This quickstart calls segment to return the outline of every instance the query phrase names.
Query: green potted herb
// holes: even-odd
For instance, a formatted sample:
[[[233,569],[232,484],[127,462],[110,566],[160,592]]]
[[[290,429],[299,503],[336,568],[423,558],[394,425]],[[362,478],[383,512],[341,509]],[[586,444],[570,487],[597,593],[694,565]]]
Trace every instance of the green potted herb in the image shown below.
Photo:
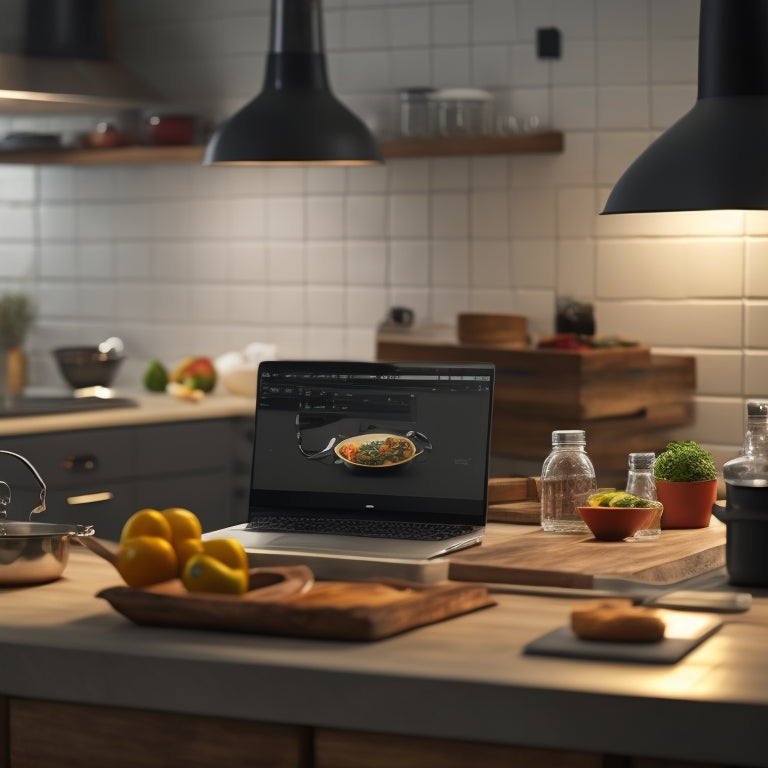
[[[657,456],[654,466],[654,474],[658,499],[664,507],[661,523],[661,528],[701,528],[710,525],[712,506],[715,502],[717,493],[717,469],[711,453],[707,452],[695,441],[674,441],[667,444],[666,449]]]

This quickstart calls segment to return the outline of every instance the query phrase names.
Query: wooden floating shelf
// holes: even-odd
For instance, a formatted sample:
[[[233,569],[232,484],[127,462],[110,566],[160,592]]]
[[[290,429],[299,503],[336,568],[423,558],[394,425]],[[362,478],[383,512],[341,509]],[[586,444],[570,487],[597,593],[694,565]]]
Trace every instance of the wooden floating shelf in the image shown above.
[[[563,134],[559,132],[548,132],[504,137],[484,137],[421,139],[401,139],[379,142],[385,159],[472,155],[531,153],[555,153],[563,151]],[[204,148],[200,146],[143,146],[137,145],[99,149],[67,149],[12,151],[0,152],[0,164],[137,164],[202,163]]]

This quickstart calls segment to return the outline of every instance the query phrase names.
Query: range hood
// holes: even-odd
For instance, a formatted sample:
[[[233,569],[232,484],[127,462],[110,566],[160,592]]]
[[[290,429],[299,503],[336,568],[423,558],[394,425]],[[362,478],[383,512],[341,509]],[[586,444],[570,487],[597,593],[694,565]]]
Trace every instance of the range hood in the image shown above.
[[[163,101],[156,92],[112,58],[111,44],[114,25],[114,0],[25,0],[24,53],[0,53],[0,113],[88,112],[97,109],[132,109]]]

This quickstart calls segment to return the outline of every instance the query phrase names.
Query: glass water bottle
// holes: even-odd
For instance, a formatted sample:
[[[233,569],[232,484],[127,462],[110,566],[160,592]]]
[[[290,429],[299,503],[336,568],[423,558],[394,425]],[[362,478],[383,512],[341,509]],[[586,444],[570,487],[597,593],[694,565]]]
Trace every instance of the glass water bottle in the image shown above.
[[[768,486],[768,401],[750,401],[747,405],[747,425],[744,440],[742,455],[725,463],[723,469],[723,475],[727,494],[730,486],[739,486],[756,488]]]
[[[626,492],[645,499],[657,500],[655,481],[653,473],[655,458],[655,454],[650,452],[630,453],[628,457],[628,474],[626,488]],[[648,527],[639,531],[635,534],[635,538],[647,538],[656,537],[661,534],[660,522],[661,514],[656,514],[649,522]]]
[[[586,439],[584,430],[554,430],[552,434],[552,451],[544,462],[541,474],[541,526],[544,531],[559,533],[582,533],[590,531],[577,511],[577,497],[596,491],[596,477],[594,467],[586,451]]]

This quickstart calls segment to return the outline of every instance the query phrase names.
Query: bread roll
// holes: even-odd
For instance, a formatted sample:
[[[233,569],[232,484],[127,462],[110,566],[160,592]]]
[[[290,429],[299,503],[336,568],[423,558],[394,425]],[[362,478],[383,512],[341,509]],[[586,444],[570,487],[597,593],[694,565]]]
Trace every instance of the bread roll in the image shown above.
[[[634,605],[630,599],[618,598],[590,601],[574,609],[571,614],[571,627],[576,636],[583,639],[626,642],[658,642],[664,637],[665,623],[658,613],[652,609]]]

